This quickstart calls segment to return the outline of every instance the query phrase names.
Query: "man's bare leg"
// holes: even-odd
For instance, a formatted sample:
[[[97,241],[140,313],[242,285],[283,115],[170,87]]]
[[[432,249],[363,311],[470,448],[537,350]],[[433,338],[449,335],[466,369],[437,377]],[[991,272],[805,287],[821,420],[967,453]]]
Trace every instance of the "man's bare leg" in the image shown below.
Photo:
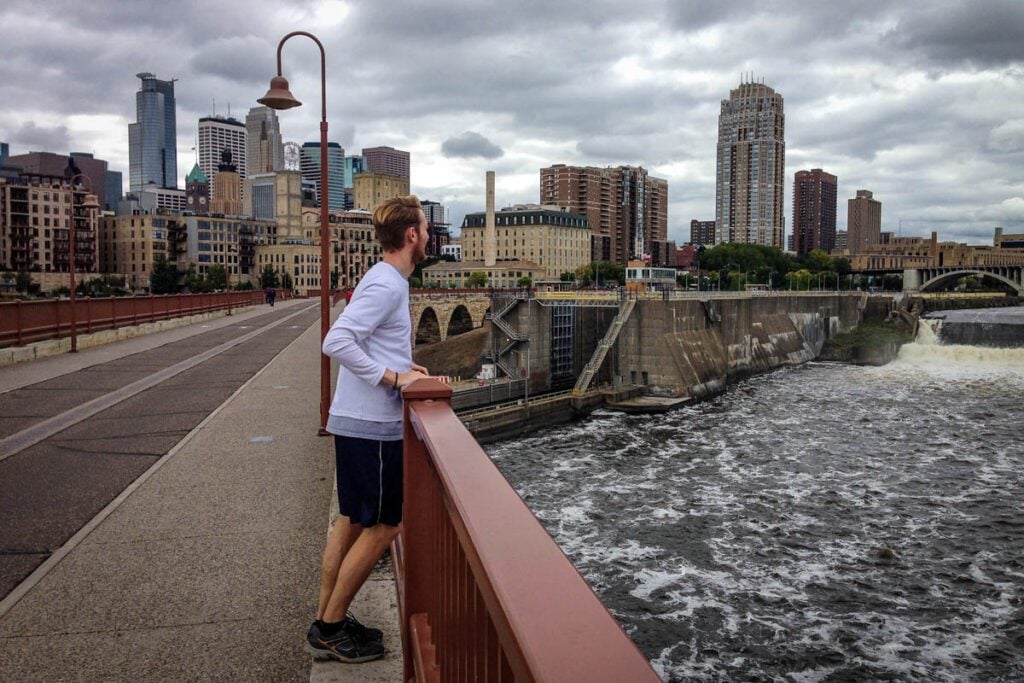
[[[348,517],[342,515],[337,517],[330,531],[323,553],[321,572],[321,582],[316,620],[321,620],[336,583],[339,569],[345,557],[364,528],[360,525],[351,523]]]
[[[382,524],[378,524],[371,527],[364,528],[342,560],[329,601],[321,616],[322,622],[335,623],[344,620],[353,598],[365,582],[377,562],[399,532],[401,528]]]

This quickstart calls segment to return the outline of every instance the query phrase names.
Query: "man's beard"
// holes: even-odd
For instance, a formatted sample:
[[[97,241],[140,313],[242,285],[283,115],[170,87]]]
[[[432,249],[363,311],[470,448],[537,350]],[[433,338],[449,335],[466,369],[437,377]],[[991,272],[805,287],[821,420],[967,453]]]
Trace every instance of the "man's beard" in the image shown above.
[[[417,264],[421,262],[426,259],[426,244],[423,242],[417,244],[415,249],[413,263]]]

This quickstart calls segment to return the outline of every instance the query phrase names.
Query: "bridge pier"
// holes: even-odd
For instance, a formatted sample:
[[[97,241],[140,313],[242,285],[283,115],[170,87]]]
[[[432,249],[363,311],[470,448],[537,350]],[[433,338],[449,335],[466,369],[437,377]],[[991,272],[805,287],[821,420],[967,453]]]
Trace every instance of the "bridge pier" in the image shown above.
[[[913,269],[904,269],[903,274],[903,291],[908,292],[915,292],[920,289],[922,280],[921,277],[921,271],[915,268]]]

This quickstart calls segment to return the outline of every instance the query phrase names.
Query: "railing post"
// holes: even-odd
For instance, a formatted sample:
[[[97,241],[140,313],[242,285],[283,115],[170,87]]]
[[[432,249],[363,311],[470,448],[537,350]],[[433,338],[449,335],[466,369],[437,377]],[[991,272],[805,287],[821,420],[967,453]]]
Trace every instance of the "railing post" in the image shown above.
[[[440,503],[437,476],[424,443],[418,434],[410,410],[416,402],[441,401],[451,404],[452,389],[436,379],[421,379],[402,389],[404,402],[403,413],[404,430],[403,434],[404,502],[402,541],[402,566],[400,572],[403,584],[399,587],[404,665],[404,682],[414,678],[411,620],[414,615],[428,612],[432,588],[429,558],[437,552],[439,532],[437,515],[433,512]]]

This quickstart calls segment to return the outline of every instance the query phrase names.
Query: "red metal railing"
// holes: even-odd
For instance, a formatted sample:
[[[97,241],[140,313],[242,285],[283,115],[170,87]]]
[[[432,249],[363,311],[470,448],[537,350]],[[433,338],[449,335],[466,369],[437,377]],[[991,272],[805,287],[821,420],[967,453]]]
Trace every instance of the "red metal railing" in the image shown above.
[[[262,303],[264,299],[263,291],[236,291],[206,294],[187,294],[123,297],[79,298],[76,303],[76,323],[78,335],[87,333],[207,312],[225,310]],[[37,341],[70,335],[72,316],[72,305],[70,299],[43,299],[39,300],[0,302],[0,346],[22,345]]]
[[[405,409],[404,453],[405,489],[404,530],[394,549],[404,651],[405,681],[519,681],[644,683],[660,680],[644,657],[452,411],[450,388],[435,380],[419,380],[403,390]]]

